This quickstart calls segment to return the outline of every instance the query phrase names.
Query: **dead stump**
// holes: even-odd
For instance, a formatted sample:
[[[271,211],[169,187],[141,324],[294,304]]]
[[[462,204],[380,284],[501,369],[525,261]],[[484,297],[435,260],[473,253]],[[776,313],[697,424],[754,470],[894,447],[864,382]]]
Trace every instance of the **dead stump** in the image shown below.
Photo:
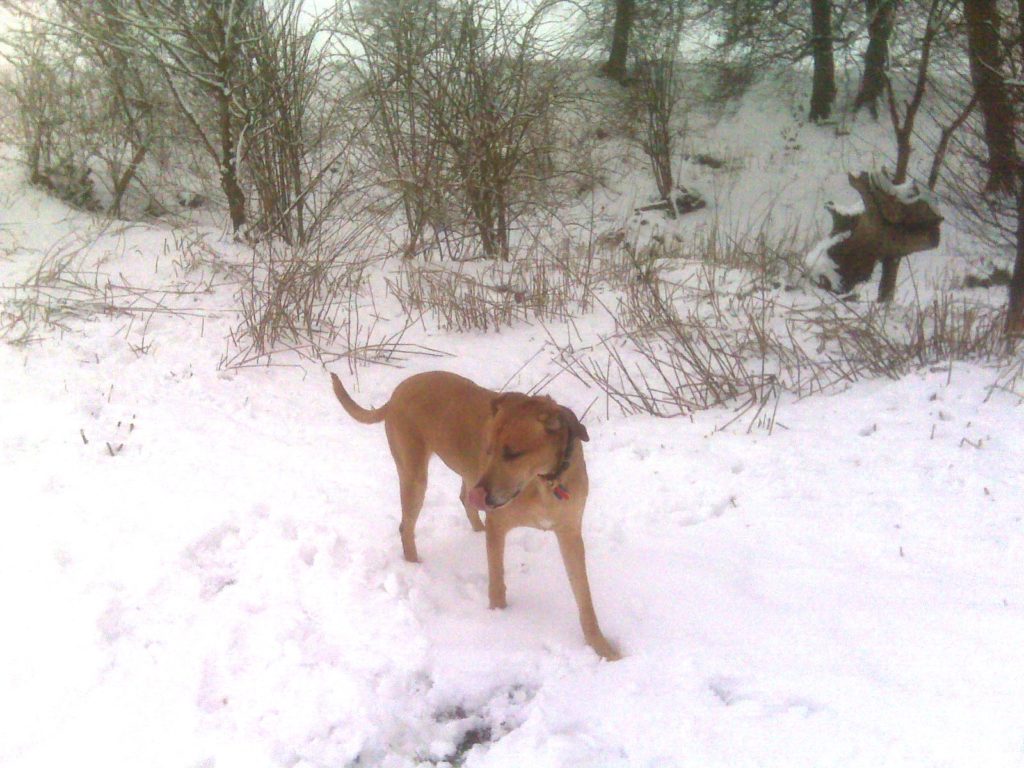
[[[850,185],[857,191],[862,201],[862,208],[843,210],[830,203],[825,206],[833,218],[831,235],[808,254],[807,264],[811,278],[819,287],[841,294],[851,291],[855,286],[868,280],[878,262],[882,262],[882,274],[878,295],[878,301],[889,301],[894,293],[899,262],[906,255],[935,248],[940,243],[940,226],[943,218],[929,192],[911,181],[896,185],[883,171],[848,176]]]

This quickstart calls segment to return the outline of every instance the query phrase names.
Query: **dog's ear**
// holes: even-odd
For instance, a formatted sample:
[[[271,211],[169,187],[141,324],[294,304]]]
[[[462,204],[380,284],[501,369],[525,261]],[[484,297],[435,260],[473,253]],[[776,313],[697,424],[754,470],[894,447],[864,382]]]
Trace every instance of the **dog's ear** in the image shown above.
[[[584,442],[589,441],[589,435],[587,429],[579,420],[573,411],[567,407],[563,406],[558,407],[560,421],[568,430],[571,437],[577,438]]]

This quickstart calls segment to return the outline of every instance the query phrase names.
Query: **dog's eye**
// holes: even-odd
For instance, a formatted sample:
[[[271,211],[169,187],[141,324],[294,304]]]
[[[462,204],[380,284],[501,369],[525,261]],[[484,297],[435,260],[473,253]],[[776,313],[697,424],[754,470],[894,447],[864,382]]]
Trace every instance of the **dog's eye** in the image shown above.
[[[514,460],[524,455],[524,451],[516,451],[506,446],[503,450],[503,458],[508,461]]]

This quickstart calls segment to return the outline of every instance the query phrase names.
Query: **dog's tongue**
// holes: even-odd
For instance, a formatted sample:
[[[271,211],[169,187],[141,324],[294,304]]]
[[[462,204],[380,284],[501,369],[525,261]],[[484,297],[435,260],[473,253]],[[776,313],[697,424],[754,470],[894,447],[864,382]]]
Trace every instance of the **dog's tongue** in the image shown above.
[[[486,498],[486,491],[481,486],[477,486],[472,488],[467,495],[467,501],[471,506],[480,511],[487,511]]]

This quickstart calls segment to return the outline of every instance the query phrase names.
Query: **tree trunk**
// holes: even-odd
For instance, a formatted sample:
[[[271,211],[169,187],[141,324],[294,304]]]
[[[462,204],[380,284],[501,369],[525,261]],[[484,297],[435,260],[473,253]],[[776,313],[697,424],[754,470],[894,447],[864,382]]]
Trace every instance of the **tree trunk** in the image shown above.
[[[1012,338],[1024,336],[1024,168],[1018,173],[1017,196],[1017,212],[1016,255],[1014,267],[1009,287],[1009,296],[1006,331],[1007,335]]]
[[[1010,192],[1014,189],[1016,160],[1013,109],[1002,73],[1000,29],[1000,20],[996,0],[964,0],[964,6],[971,76],[983,119],[983,131],[988,153],[986,191],[999,192]]]
[[[854,113],[864,106],[875,120],[878,116],[877,101],[884,93],[889,55],[889,40],[891,33],[896,0],[866,0],[865,10],[868,23],[869,40],[864,59],[864,69],[854,105]]]
[[[831,22],[831,0],[811,0],[811,5],[813,68],[813,82],[809,118],[813,121],[823,121],[830,117],[836,93],[835,76]]]
[[[238,181],[235,140],[233,128],[234,122],[231,113],[230,97],[220,94],[218,98],[221,152],[220,161],[221,165],[220,174],[222,188],[227,199],[233,230],[237,233],[246,222],[245,195]]]
[[[134,179],[140,166],[148,152],[148,145],[143,144],[137,147],[127,167],[116,179],[113,187],[110,211],[113,216],[120,217],[123,200],[131,183]]]
[[[635,14],[635,0],[615,0],[615,18],[612,33],[612,42],[608,60],[602,69],[604,75],[618,82],[624,82],[626,75],[626,65],[628,50],[629,38],[633,25]]]
[[[1016,258],[1009,288],[1009,296],[1006,331],[1011,340],[1024,336],[1024,158],[1018,156],[1016,169],[1017,199]],[[1024,0],[1017,0],[1018,32],[1024,29]],[[1020,62],[1024,63],[1024,34],[1020,34],[1018,39]],[[1024,106],[1018,99],[1016,106],[1019,115]]]
[[[896,97],[891,85],[887,82],[887,92],[889,109],[897,146],[897,158],[895,172],[891,182],[898,185],[907,181],[909,162],[913,147],[911,141],[918,111],[923,101],[928,82],[928,77],[932,45],[938,30],[937,16],[940,6],[940,0],[932,0],[928,13],[925,31],[921,43],[921,50],[918,62],[913,94],[906,103],[904,115],[901,123]],[[877,300],[881,302],[888,302],[894,297],[900,262],[903,254],[896,254],[894,257],[882,260],[882,271]],[[939,244],[937,239],[931,247]],[[937,238],[938,230],[934,232]]]

